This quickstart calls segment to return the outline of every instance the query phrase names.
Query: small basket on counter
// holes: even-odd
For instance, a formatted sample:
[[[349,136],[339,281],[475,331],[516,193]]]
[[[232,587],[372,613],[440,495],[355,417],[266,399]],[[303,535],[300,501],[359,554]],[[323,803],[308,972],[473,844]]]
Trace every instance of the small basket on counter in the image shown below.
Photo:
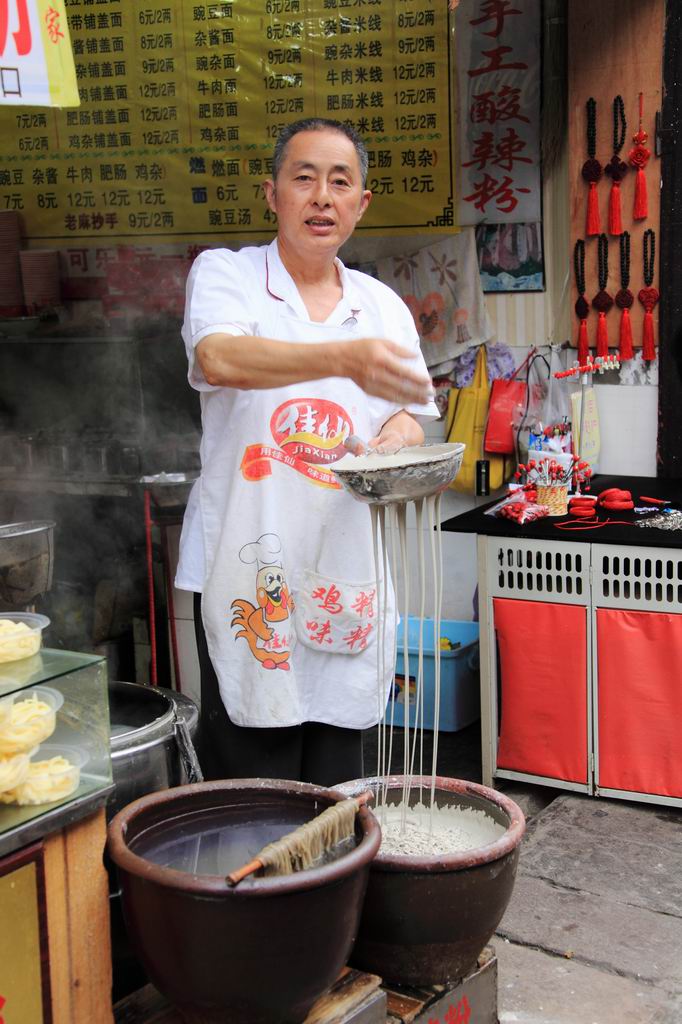
[[[591,469],[588,463],[569,453],[536,452],[530,451],[531,457],[526,464],[520,464],[514,478],[523,481],[526,488],[530,486],[536,491],[536,503],[547,508],[549,516],[565,516],[568,512],[568,497],[571,486],[575,486],[577,492],[582,484],[585,490],[589,490],[591,475]]]
[[[537,503],[548,507],[548,516],[563,516],[567,514],[568,508],[568,485],[538,485],[536,489],[537,495]]]

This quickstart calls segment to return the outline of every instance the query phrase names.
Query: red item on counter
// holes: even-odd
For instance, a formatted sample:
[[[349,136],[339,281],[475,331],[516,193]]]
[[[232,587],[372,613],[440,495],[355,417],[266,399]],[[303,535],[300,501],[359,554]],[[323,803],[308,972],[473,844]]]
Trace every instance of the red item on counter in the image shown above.
[[[598,497],[598,503],[600,507],[610,510],[629,510],[634,508],[634,504],[630,491],[617,488],[610,488],[600,493]]]
[[[576,495],[569,500],[568,509],[568,514],[576,518],[591,518],[595,516],[597,501],[596,497],[588,497],[580,495]]]
[[[593,502],[588,506],[577,506],[569,503],[568,513],[575,518],[591,518],[595,516],[595,506]]]
[[[548,510],[547,506],[525,501],[513,501],[504,505],[497,510],[496,515],[500,517],[506,518],[520,525],[548,516]]]

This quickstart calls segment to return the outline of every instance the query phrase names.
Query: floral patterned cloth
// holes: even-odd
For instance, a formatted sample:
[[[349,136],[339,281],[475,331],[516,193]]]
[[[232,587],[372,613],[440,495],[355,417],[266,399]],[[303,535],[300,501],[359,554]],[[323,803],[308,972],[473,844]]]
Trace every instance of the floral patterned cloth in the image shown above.
[[[468,348],[477,346],[491,339],[493,334],[481,288],[474,228],[464,228],[458,233],[416,252],[377,261],[378,278],[398,293],[409,307],[419,333],[423,355],[429,368],[438,367],[439,372],[446,372],[455,358]]]

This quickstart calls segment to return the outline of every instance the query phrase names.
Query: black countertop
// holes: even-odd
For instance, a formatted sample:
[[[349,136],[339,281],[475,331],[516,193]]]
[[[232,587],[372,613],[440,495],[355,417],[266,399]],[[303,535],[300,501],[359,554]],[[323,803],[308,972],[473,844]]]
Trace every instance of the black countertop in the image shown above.
[[[682,530],[670,530],[651,528],[638,528],[633,522],[642,518],[633,512],[599,510],[600,527],[588,529],[582,521],[569,516],[543,518],[520,526],[506,518],[485,515],[486,510],[498,503],[499,499],[445,521],[442,525],[443,531],[540,540],[674,548],[682,546]],[[682,480],[667,480],[658,478],[597,475],[593,479],[590,493],[596,495],[607,489],[615,487],[631,491],[635,506],[644,506],[639,497],[645,496],[670,500],[675,508],[682,509]],[[567,529],[562,524],[571,524]]]

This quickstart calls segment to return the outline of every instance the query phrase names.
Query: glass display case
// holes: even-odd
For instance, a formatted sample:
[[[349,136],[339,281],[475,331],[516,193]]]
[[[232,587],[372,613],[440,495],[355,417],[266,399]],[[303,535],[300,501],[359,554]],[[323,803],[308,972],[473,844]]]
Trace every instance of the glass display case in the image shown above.
[[[106,660],[98,656],[45,648],[28,658],[0,665],[0,838],[29,824],[35,827],[42,816],[54,817],[55,812],[111,786],[110,733]]]

